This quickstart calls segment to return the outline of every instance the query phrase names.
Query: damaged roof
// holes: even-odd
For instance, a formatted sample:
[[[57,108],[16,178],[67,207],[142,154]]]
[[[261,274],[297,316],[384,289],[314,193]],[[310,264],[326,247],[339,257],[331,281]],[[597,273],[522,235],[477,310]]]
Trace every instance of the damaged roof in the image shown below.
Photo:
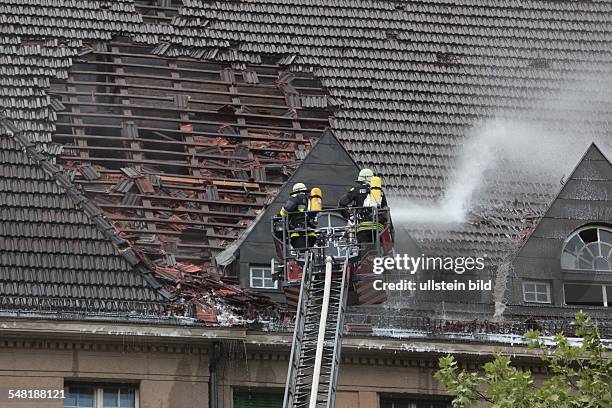
[[[245,229],[307,152],[328,123],[358,164],[370,166],[383,175],[387,195],[434,202],[445,195],[468,131],[494,117],[532,122],[563,134],[598,139],[603,150],[610,149],[609,98],[612,27],[612,3],[604,1],[469,1],[434,0],[402,2],[376,1],[266,0],[262,1],[140,0],[102,1],[50,0],[9,0],[0,5],[0,103],[7,117],[21,129],[22,136],[64,167],[66,174],[93,204],[90,216],[100,209],[137,258],[132,259],[166,283],[163,294],[182,293],[177,275],[189,276],[196,267],[199,286],[212,267],[210,260]],[[443,230],[412,226],[410,232],[425,251],[450,255],[487,252],[498,262],[527,235],[559,188],[558,179],[527,181],[520,169],[507,172],[507,178],[488,172],[482,182],[483,197],[466,222]],[[19,161],[5,152],[1,162],[24,174],[37,164]],[[553,94],[563,107],[549,110],[545,103]],[[86,227],[92,219],[79,214],[72,224]],[[194,71],[205,71],[208,79],[198,78]],[[260,90],[256,97],[243,90],[247,88]],[[54,201],[46,189],[43,200]],[[567,112],[582,111],[579,119]],[[587,146],[575,146],[580,154]],[[35,236],[26,245],[34,247]]]
[[[612,3],[604,1],[581,2],[565,1],[462,1],[440,0],[416,1],[374,1],[266,0],[254,2],[188,1],[179,13],[208,21],[202,35],[213,44],[223,39],[244,58],[273,53],[287,55],[292,69],[312,70],[341,106],[333,120],[332,129],[358,164],[374,168],[383,178],[386,194],[415,202],[431,203],[442,200],[453,180],[466,139],[494,119],[539,128],[576,142],[563,158],[572,166],[593,140],[612,152],[609,121],[610,108],[612,21]],[[562,172],[535,178],[518,163],[521,159],[532,160],[531,156],[517,158],[515,165],[487,171],[477,185],[478,198],[465,223],[438,226],[408,224],[395,226],[409,231],[424,252],[456,256],[487,254],[490,264],[496,264],[516,248],[534,225],[559,189]]]
[[[3,151],[3,163],[10,163],[22,179],[33,173],[59,185],[54,190],[43,186],[21,186],[29,192],[41,189],[19,201],[11,193],[7,199],[6,218],[23,219],[28,204],[37,208],[77,209],[75,214],[64,211],[57,216],[85,236],[89,225],[94,223],[98,239],[106,240],[106,247],[80,239],[44,240],[42,229],[24,238],[9,224],[0,235],[2,246],[14,251],[3,252],[6,265],[36,266],[36,258],[21,259],[21,252],[40,252],[45,268],[34,281],[33,293],[44,293],[47,283],[49,296],[125,300],[159,302],[158,309],[144,311],[135,307],[116,308],[115,312],[166,313],[191,316],[208,323],[238,324],[264,313],[278,313],[280,308],[265,297],[234,286],[235,277],[220,277],[211,259],[244,231],[293,171],[328,124],[330,102],[313,74],[290,73],[274,64],[240,67],[188,57],[166,57],[161,49],[141,42],[132,32],[138,26],[143,33],[152,30],[130,3],[80,3],[60,2],[49,9],[49,16],[68,15],[91,29],[74,32],[75,21],[62,19],[49,25],[57,30],[41,30],[39,17],[14,19],[9,9],[4,22],[23,22],[23,27],[4,26],[4,71],[3,144],[22,151],[23,162]],[[1,281],[9,295],[29,295],[29,288],[15,283],[23,275],[15,269]],[[16,6],[15,15],[31,12],[38,16],[44,6]],[[86,282],[90,276],[97,284],[79,291],[70,288],[73,280]],[[36,301],[24,300],[14,308],[41,310]],[[97,18],[132,22],[118,26],[93,23]],[[124,277],[100,276],[95,268],[107,269],[113,273],[129,271]],[[78,301],[75,310],[109,311],[100,306],[98,310]],[[122,289],[126,284],[141,285],[141,293]],[[96,253],[112,258],[107,264],[95,258]],[[165,19],[155,19],[153,31],[165,24]],[[76,272],[62,275],[61,264]],[[82,262],[75,254],[93,255]],[[62,260],[53,261],[54,252],[62,253]],[[6,192],[15,187],[6,180]],[[7,170],[1,176],[9,178],[13,174]],[[112,36],[132,35],[109,41]],[[47,216],[34,213],[33,219]]]
[[[158,314],[163,312],[168,299],[153,288],[162,286],[151,276],[149,271],[136,269],[122,256],[95,223],[104,223],[101,219],[91,220],[71,199],[51,175],[47,174],[39,164],[46,163],[49,168],[57,170],[47,154],[30,146],[27,151],[17,140],[7,137],[3,131],[0,140],[0,200],[2,204],[0,211],[1,232],[0,237],[0,310],[75,311],[88,310],[92,313],[125,313]],[[71,194],[79,194],[69,186]]]
[[[320,85],[310,74],[300,75],[261,65],[238,71],[227,64],[198,61],[186,58],[167,58],[152,54],[152,48],[132,43],[110,42],[75,60],[66,80],[55,81],[48,92],[54,102],[61,103],[52,140],[63,147],[57,161],[75,172],[75,181],[102,210],[124,238],[129,240],[154,263],[159,273],[175,277],[181,273],[207,272],[216,270],[211,258],[240,236],[284,183],[329,123],[326,97]],[[320,107],[305,107],[300,104],[306,97],[320,97],[325,102]]]

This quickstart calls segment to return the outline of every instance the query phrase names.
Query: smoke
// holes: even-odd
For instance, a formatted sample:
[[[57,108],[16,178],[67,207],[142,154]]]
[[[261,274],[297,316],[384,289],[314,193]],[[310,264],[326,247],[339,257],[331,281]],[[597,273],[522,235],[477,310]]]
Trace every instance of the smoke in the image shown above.
[[[612,99],[610,89],[603,94],[601,87],[593,91],[594,99],[584,102],[584,94],[590,85],[574,84],[570,93],[540,101],[538,105],[527,105],[520,116],[530,118],[526,120],[516,119],[516,112],[506,115],[502,112],[494,118],[485,121],[471,130],[457,158],[446,189],[440,201],[434,203],[418,202],[396,197],[389,200],[392,206],[394,219],[397,223],[424,224],[443,227],[465,222],[470,211],[491,196],[491,189],[506,188],[514,183],[537,183],[544,189],[556,184],[555,192],[559,190],[562,177],[567,177],[591,143],[596,142],[605,152],[612,150],[607,121],[601,122],[600,112],[609,112]],[[588,128],[590,132],[584,132],[580,127]]]
[[[396,199],[392,200],[394,217],[398,221],[440,224],[461,223],[465,221],[468,212],[478,198],[477,193],[482,192],[485,185],[484,180],[493,177],[508,179],[514,176],[528,177],[533,181],[544,181],[559,171],[559,157],[565,149],[561,147],[558,136],[532,124],[504,119],[491,119],[473,131],[467,140],[457,160],[456,169],[451,176],[450,183],[441,201],[437,203],[403,203]],[[535,160],[534,156],[539,152],[548,152]]]

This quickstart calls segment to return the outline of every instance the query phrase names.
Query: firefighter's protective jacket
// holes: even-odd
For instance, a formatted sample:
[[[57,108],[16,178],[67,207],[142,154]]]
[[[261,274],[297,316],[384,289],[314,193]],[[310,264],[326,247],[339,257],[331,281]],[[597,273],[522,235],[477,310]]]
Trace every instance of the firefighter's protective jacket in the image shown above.
[[[356,181],[354,186],[340,199],[339,204],[339,208],[354,207],[363,207],[365,202],[368,197],[370,193],[370,188],[367,182],[362,182]],[[382,197],[381,208],[387,208],[387,201],[384,192],[382,192]]]
[[[363,207],[370,194],[370,187],[367,182],[356,181],[354,186],[339,200],[339,208],[356,207]],[[364,209],[357,213],[357,232],[376,230],[382,231],[384,227],[382,224],[374,222],[372,218],[372,212]],[[380,208],[387,208],[387,201],[384,192],[380,191],[382,196]],[[345,213],[344,216],[347,217],[349,213]]]
[[[289,229],[302,229],[307,227],[310,228],[315,228],[314,219],[307,214],[308,209],[309,199],[307,193],[299,193],[289,197],[280,212],[281,217],[288,217]],[[300,233],[292,233],[291,236],[296,236]]]

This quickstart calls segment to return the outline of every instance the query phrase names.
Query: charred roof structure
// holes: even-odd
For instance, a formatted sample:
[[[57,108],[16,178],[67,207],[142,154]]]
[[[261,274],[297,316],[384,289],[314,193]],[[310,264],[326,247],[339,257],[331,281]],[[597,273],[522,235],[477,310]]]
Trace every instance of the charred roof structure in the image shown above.
[[[6,309],[57,310],[188,314],[209,323],[220,322],[218,303],[231,309],[223,318],[233,322],[277,307],[274,303],[235,284],[245,279],[218,265],[214,258],[238,241],[276,195],[328,128],[349,155],[346,166],[367,165],[383,176],[388,196],[429,203],[444,199],[471,128],[484,127],[489,119],[517,120],[576,140],[574,164],[592,141],[597,141],[603,157],[610,157],[609,97],[612,30],[610,2],[530,1],[464,1],[434,0],[405,2],[292,0],[236,1],[173,0],[76,1],[72,0],[9,0],[0,5],[0,104],[6,117],[1,140],[0,185],[2,226],[1,285]],[[491,315],[493,302],[506,303],[507,264],[538,224],[561,187],[554,177],[530,178],[518,165],[501,171],[486,171],[477,185],[482,197],[470,210],[465,221],[440,228],[424,222],[401,225],[411,251],[452,256],[488,254],[487,276],[499,284],[494,294],[468,299],[450,299],[458,310]],[[589,223],[610,224],[610,213],[576,219]],[[437,297],[423,312],[439,314],[447,306]],[[609,201],[609,197],[584,192],[586,200]]]

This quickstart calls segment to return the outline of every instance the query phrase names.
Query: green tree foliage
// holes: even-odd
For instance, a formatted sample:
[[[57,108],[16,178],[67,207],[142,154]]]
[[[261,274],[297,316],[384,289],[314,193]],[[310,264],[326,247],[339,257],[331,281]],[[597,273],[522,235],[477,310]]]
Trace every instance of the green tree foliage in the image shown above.
[[[530,371],[523,371],[512,366],[509,356],[496,355],[493,361],[485,364],[481,373],[469,372],[460,369],[454,357],[450,355],[440,358],[435,378],[442,383],[454,397],[453,406],[457,408],[467,408],[476,407],[479,401],[485,401],[488,407],[502,408],[612,408],[612,358],[607,356],[596,326],[583,312],[578,312],[573,323],[577,326],[576,336],[583,338],[579,344],[573,344],[562,334],[555,336],[552,343],[545,344],[538,331],[530,331],[524,335],[530,342],[530,347],[541,350],[540,359],[549,367],[550,377],[537,385]]]

